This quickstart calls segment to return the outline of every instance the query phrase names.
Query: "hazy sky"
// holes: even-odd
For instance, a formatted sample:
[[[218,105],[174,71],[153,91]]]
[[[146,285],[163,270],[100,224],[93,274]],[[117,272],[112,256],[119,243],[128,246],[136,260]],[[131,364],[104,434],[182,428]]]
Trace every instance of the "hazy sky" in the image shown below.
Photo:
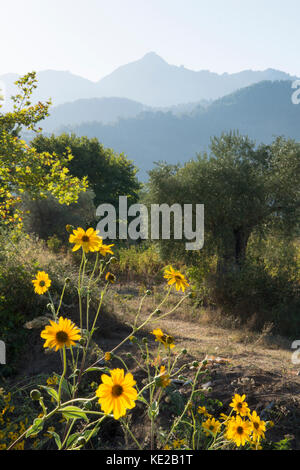
[[[24,73],[34,70],[38,71],[47,69],[66,70],[93,80],[98,80],[119,66],[138,59],[150,51],[154,51],[171,64],[182,65],[193,70],[208,69],[217,73],[234,72],[246,69],[262,70],[268,68],[276,68],[300,77],[300,0],[0,0],[0,75],[9,72]]]

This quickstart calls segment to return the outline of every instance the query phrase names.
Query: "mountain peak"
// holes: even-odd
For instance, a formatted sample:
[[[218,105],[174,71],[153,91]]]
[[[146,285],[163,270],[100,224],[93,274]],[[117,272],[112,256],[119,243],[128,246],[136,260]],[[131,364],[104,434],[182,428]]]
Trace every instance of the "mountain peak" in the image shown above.
[[[166,63],[164,59],[162,59],[159,55],[152,51],[150,51],[143,56],[141,60],[153,63]]]

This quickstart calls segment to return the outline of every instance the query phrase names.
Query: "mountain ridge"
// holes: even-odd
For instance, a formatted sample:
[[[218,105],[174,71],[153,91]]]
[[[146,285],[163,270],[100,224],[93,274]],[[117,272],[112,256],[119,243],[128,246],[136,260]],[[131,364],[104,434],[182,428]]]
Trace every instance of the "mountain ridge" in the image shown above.
[[[284,72],[270,68],[262,71],[246,70],[231,74],[226,72],[220,74],[206,70],[191,70],[182,66],[178,66],[167,63],[164,59],[154,52],[149,52],[141,58],[127,64],[121,65],[112,72],[95,82],[68,71],[45,70],[37,73],[38,86],[33,95],[33,99],[43,101],[52,98],[54,106],[81,99],[112,97],[126,98],[153,107],[165,107],[204,100],[214,100],[231,93],[240,88],[265,80],[294,80],[298,78]],[[0,76],[0,81],[4,82],[7,97],[15,94],[16,89],[13,82],[18,78],[17,74],[7,73]]]

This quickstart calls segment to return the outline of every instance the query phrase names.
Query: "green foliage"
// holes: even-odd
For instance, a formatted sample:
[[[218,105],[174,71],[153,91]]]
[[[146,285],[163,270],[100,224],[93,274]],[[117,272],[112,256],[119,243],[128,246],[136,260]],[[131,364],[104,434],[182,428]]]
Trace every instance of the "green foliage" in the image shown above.
[[[94,196],[93,191],[89,190],[84,193],[79,194],[78,202],[68,205],[59,203],[50,193],[47,198],[33,200],[26,194],[22,196],[22,207],[24,214],[24,230],[28,233],[32,233],[37,235],[41,238],[45,240],[54,236],[65,243],[68,239],[68,234],[65,229],[66,221],[75,227],[82,226],[87,226],[94,222],[96,209],[93,202]]]
[[[43,242],[31,239],[21,234],[5,230],[0,233],[0,326],[1,338],[6,344],[7,364],[1,367],[1,373],[6,374],[12,373],[21,358],[24,347],[30,336],[30,331],[24,328],[25,323],[35,318],[46,314],[51,315],[46,307],[49,300],[47,296],[37,296],[34,292],[32,281],[38,270],[47,270],[52,281],[53,293],[56,302],[63,287],[66,277],[70,278],[70,282],[66,302],[72,303],[75,292],[76,279],[74,274],[75,268],[65,255],[55,255],[49,251]]]
[[[145,244],[141,245],[133,245],[128,248],[120,248],[117,253],[118,259],[116,266],[119,276],[128,280],[136,280],[153,281],[161,279],[161,272],[165,265],[160,256],[157,245],[153,244],[148,245]]]
[[[46,137],[40,134],[31,142],[38,152],[54,152],[58,155],[62,156],[66,148],[70,148],[75,158],[69,162],[68,168],[71,174],[79,178],[87,177],[89,182],[89,187],[95,192],[95,206],[104,203],[109,203],[118,208],[119,196],[128,196],[130,204],[137,202],[138,192],[140,186],[136,178],[136,170],[133,164],[128,160],[124,154],[117,154],[112,149],[106,148],[95,138],[79,137],[73,135],[63,134],[59,136]]]
[[[36,125],[48,115],[49,101],[45,104],[39,103],[33,106],[30,101],[31,94],[37,85],[36,76],[34,72],[26,75],[16,82],[20,92],[13,98],[14,104],[13,112],[0,115],[0,217],[7,223],[22,223],[22,212],[18,207],[20,200],[20,194],[27,193],[33,198],[44,197],[47,193],[51,193],[61,203],[69,204],[77,201],[79,193],[86,190],[87,184],[85,177],[81,180],[76,177],[70,175],[67,166],[73,158],[69,150],[65,148],[61,156],[47,152],[39,152],[33,147],[26,144],[19,136],[20,132],[24,127],[37,133],[41,128],[36,129]]]
[[[211,154],[199,154],[197,160],[190,160],[183,168],[161,165],[150,172],[149,194],[148,199],[153,203],[176,203],[205,204],[205,249],[218,255],[219,273],[237,269],[245,260],[248,241],[254,230],[258,228],[262,231],[271,226],[286,232],[295,230],[299,220],[300,200],[299,184],[300,178],[300,145],[292,141],[278,138],[270,146],[262,145],[258,148],[246,137],[231,133],[211,140]]]

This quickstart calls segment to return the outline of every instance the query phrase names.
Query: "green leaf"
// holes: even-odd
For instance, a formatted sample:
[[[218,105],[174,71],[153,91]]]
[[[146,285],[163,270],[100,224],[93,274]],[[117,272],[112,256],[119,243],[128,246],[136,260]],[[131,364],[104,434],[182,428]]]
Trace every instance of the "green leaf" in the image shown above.
[[[86,413],[83,412],[81,408],[74,406],[67,406],[61,409],[60,410],[60,411],[67,420],[72,419],[80,419],[80,418],[85,420],[88,421],[88,419]]]
[[[36,418],[33,422],[33,423],[32,427],[28,430],[26,434],[26,438],[32,435],[37,434],[43,429],[44,421],[44,419],[42,418]]]
[[[43,386],[39,386],[44,389],[45,389],[50,396],[55,399],[58,404],[59,401],[58,392],[53,388],[51,387]]]
[[[47,431],[47,433],[53,436],[57,445],[59,451],[61,449],[61,445],[62,445],[60,437],[56,432],[52,431]]]
[[[148,414],[150,419],[154,419],[158,416],[159,412],[159,405],[157,401],[154,401],[148,409]]]

